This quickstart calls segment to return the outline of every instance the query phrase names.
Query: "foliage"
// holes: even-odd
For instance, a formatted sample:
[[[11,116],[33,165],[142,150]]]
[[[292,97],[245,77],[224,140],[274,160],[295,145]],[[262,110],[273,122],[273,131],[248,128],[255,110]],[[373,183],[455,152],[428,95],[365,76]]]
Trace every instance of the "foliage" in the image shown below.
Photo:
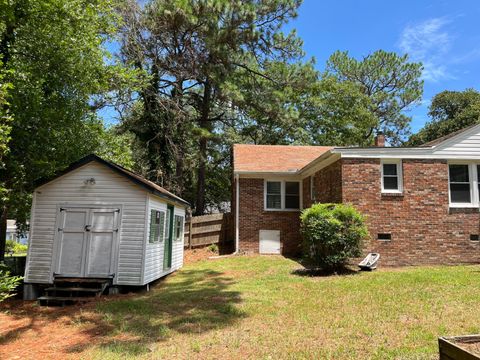
[[[135,164],[133,158],[133,147],[134,139],[131,133],[119,131],[118,127],[112,126],[106,128],[100,123],[93,129],[98,132],[97,138],[98,144],[95,151],[98,156],[122,166],[128,169],[133,169]]]
[[[121,58],[126,65],[145,73],[148,80],[141,89],[130,94],[130,102],[122,110],[122,128],[133,133],[142,152],[137,152],[137,161],[147,177],[180,194],[195,205],[196,214],[201,214],[213,202],[228,195],[228,186],[219,194],[213,194],[221,188],[215,185],[217,179],[222,178],[222,183],[229,182],[230,158],[228,145],[233,141],[230,135],[237,139],[242,136],[242,131],[249,135],[250,124],[254,123],[253,132],[261,131],[271,139],[277,136],[271,129],[300,129],[294,124],[300,119],[295,104],[304,92],[305,77],[316,78],[312,63],[301,64],[302,53],[300,41],[294,32],[285,35],[281,30],[284,24],[296,15],[300,0],[229,1],[223,0],[206,1],[152,0],[141,6],[137,2],[129,0],[121,11],[123,17]],[[281,138],[286,138],[294,131],[281,131]]]
[[[210,244],[207,248],[210,252],[214,253],[218,253],[219,251],[218,245],[216,244]]]
[[[399,56],[395,53],[379,50],[365,57],[360,61],[349,56],[348,52],[337,51],[328,60],[326,70],[327,79],[333,77],[342,82],[348,82],[357,85],[362,94],[370,99],[368,110],[377,120],[375,125],[371,125],[363,135],[363,139],[371,139],[371,135],[375,132],[383,132],[391,144],[399,144],[409,133],[409,123],[412,119],[405,115],[403,111],[416,104],[421,100],[423,89],[423,82],[420,78],[423,66],[419,63],[408,62],[408,55]],[[348,101],[336,105],[341,108],[349,105]],[[372,120],[367,118],[367,123]]]
[[[48,177],[71,162],[96,149],[98,142],[92,129],[98,122],[95,113],[117,89],[114,84],[121,84],[123,78],[127,78],[124,71],[107,59],[109,55],[103,46],[109,34],[114,32],[118,20],[114,11],[114,3],[110,0],[47,0],[43,1],[23,0],[1,0],[0,5],[0,58],[3,63],[4,82],[11,84],[7,95],[8,103],[3,108],[11,116],[9,150],[2,155],[3,167],[0,171],[0,183],[6,189],[0,205],[2,214],[8,213],[8,217],[16,219],[18,224],[25,223],[28,212],[31,192],[37,179]]]
[[[364,218],[353,206],[344,204],[330,204],[315,204],[311,207],[303,211],[301,215],[301,228],[303,239],[304,255],[309,264],[327,271],[339,269],[343,267],[350,258],[360,256],[362,241],[368,234],[367,228],[364,223]]]
[[[414,146],[423,144],[462,129],[469,126],[480,122],[480,92],[473,89],[467,89],[463,91],[444,91],[434,96],[429,107],[429,115],[431,119],[418,133],[411,136],[408,142],[408,145]]]
[[[24,254],[27,252],[28,248],[28,246],[24,244],[19,243],[13,240],[7,240],[6,243],[5,249],[6,253],[20,254]]]
[[[21,282],[23,277],[19,276],[11,276],[10,273],[4,265],[0,262],[0,303],[7,299],[7,298],[11,297],[15,295],[14,291]]]

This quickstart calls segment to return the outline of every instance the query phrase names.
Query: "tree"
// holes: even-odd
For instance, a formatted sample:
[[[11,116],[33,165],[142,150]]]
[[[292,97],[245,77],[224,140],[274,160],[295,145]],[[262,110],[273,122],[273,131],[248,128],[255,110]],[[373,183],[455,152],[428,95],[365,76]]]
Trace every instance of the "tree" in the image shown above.
[[[24,224],[29,211],[30,197],[36,179],[48,177],[74,160],[94,150],[98,143],[92,128],[98,121],[95,116],[95,110],[103,104],[105,94],[111,89],[112,79],[122,77],[122,71],[103,60],[108,54],[102,45],[115,28],[116,19],[113,4],[110,0],[46,0],[42,1],[26,0],[1,0],[0,5],[0,59],[3,63],[4,81],[11,84],[3,111],[7,111],[12,117],[9,150],[1,155],[4,165],[0,172],[0,182],[5,189],[1,204],[1,224],[5,226],[7,215]],[[1,231],[0,240],[0,260],[4,257],[5,231]]]
[[[473,89],[467,89],[463,91],[444,91],[434,96],[429,108],[429,115],[431,119],[418,133],[411,136],[407,144],[413,146],[421,145],[428,142],[462,129],[466,127],[480,122],[480,92]]]
[[[395,53],[378,50],[359,61],[349,56],[348,52],[337,51],[328,59],[325,76],[328,78],[332,77],[341,82],[348,82],[357,86],[364,95],[370,99],[369,112],[378,119],[376,124],[368,127],[367,131],[364,135],[364,139],[369,139],[374,132],[383,132],[391,144],[399,144],[409,133],[409,123],[411,119],[402,112],[420,101],[423,93],[423,82],[420,78],[423,66],[419,63],[408,62],[408,55],[399,56]]]
[[[143,70],[148,76],[148,85],[132,95],[134,105],[124,110],[123,128],[132,132],[145,149],[143,163],[147,164],[146,175],[190,200],[195,200],[195,214],[203,214],[207,204],[206,186],[210,181],[207,170],[219,148],[224,148],[226,143],[224,136],[230,131],[226,128],[236,127],[239,119],[251,120],[256,112],[263,115],[270,109],[270,115],[263,118],[285,116],[290,101],[285,98],[290,81],[296,82],[304,69],[298,65],[297,74],[292,70],[303,55],[300,41],[294,33],[285,34],[280,30],[286,22],[295,16],[300,0],[217,0],[211,1],[153,0],[142,6],[132,0],[127,2],[122,12],[125,25],[121,33],[122,45],[121,55],[123,62],[133,68]],[[269,97],[255,98],[253,102],[248,102],[249,91],[256,82],[273,90]],[[292,75],[289,79],[275,78],[270,71],[280,74],[280,68]],[[197,187],[188,189],[188,184]],[[226,162],[223,154],[221,162]],[[188,171],[193,166],[195,172]]]

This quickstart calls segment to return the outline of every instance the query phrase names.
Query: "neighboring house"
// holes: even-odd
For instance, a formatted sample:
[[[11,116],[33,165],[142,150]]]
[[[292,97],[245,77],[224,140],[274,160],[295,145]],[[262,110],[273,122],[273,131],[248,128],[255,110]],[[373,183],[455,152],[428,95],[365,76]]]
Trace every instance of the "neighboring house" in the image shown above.
[[[28,234],[22,234],[18,232],[17,231],[16,221],[14,220],[9,219],[7,221],[6,240],[12,240],[19,243],[23,244],[27,244],[28,242]]]
[[[74,163],[58,176],[38,186],[34,191],[30,223],[30,237],[25,276],[25,282],[29,284],[48,284],[53,282],[56,276],[78,278],[112,278],[113,285],[130,285],[139,286],[147,284],[181,267],[183,263],[183,236],[185,213],[188,203],[157,185],[115,164],[104,160],[94,155],[90,155]]]
[[[309,207],[314,202],[351,203],[366,216],[370,236],[365,243],[365,252],[380,252],[383,265],[439,264],[472,263],[480,262],[480,215],[480,125],[476,125],[419,147],[385,147],[383,135],[376,138],[376,147],[317,147],[234,145],[234,183],[232,208],[235,214],[236,250],[269,253],[296,254],[300,251],[301,239],[299,217],[301,209]]]

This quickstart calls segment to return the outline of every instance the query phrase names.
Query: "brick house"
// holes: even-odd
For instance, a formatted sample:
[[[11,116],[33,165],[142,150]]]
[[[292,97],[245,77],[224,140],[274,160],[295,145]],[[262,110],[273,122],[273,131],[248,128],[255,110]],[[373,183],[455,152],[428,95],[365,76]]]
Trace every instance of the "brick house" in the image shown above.
[[[299,252],[301,241],[299,217],[300,211],[315,202],[340,202],[352,204],[366,216],[370,235],[365,242],[364,252],[380,252],[383,265],[450,264],[480,262],[480,214],[480,125],[476,125],[419,147],[385,147],[383,136],[376,137],[376,147],[351,147],[289,146],[254,145],[233,145],[234,173],[232,208],[235,216],[236,251],[245,252],[295,254]]]

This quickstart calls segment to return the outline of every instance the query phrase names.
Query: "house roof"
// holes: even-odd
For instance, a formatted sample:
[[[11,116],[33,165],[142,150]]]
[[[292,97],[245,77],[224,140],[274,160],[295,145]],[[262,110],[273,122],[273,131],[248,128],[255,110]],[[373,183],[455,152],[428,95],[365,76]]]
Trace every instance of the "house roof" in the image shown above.
[[[119,165],[101,158],[94,154],[90,154],[71,164],[64,170],[47,179],[40,180],[36,185],[38,187],[50,182],[57,178],[66,174],[82,166],[94,161],[108,167],[120,175],[125,177],[150,192],[160,197],[189,206],[191,205],[186,201],[153,182],[148,180],[141,176]]]
[[[290,173],[294,173],[308,164],[318,157],[332,148],[323,146],[305,146],[283,145],[262,145],[240,144],[233,145],[234,171],[238,173],[246,172]]]
[[[471,125],[446,135],[433,140],[422,145],[420,146],[433,146],[437,145],[466,131],[479,125],[477,124],[473,124]]]

